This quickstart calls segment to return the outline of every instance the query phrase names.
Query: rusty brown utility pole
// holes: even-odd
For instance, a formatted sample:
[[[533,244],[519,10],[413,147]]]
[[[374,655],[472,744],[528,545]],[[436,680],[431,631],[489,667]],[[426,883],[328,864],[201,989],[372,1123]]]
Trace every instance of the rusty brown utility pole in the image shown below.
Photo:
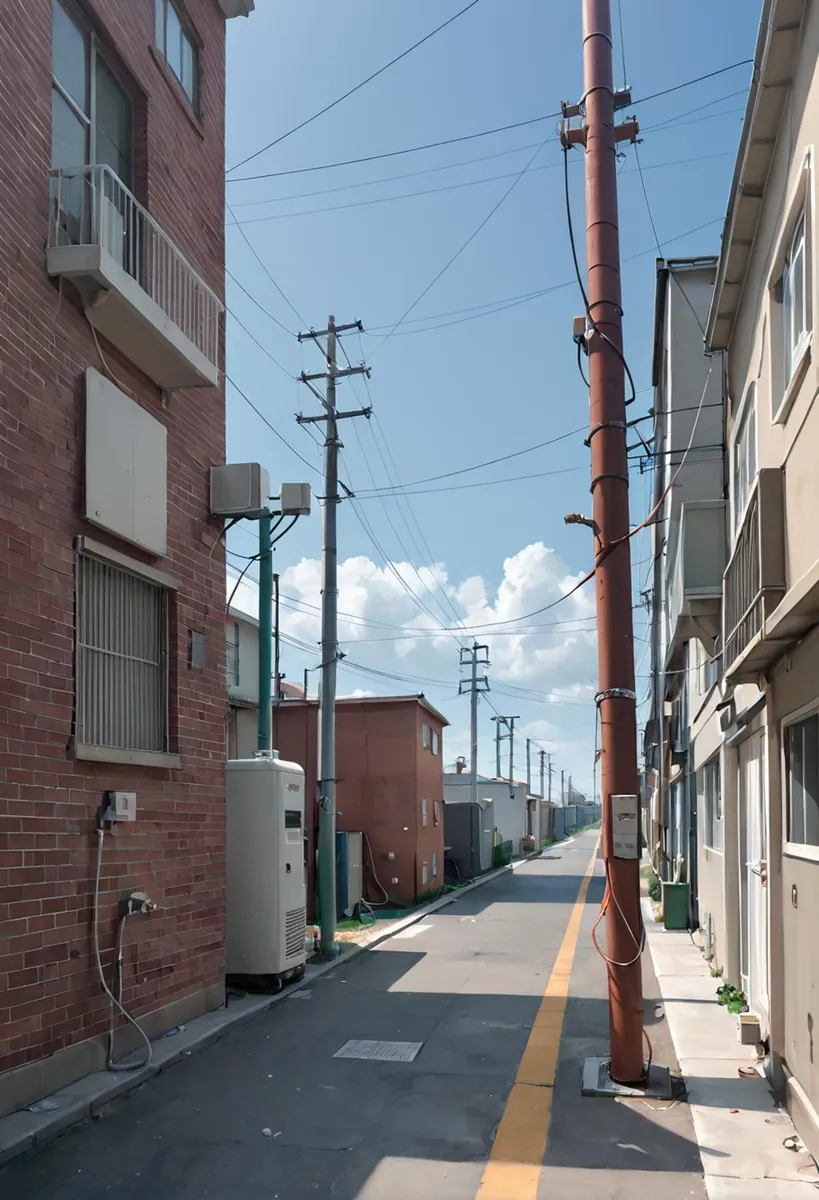
[[[584,94],[578,105],[564,105],[563,152],[576,145],[585,149],[587,240],[586,330],[583,339],[588,356],[593,509],[595,532],[599,678],[598,703],[602,752],[603,853],[609,896],[605,922],[610,1014],[610,1079],[619,1084],[644,1082],[642,982],[640,956],[642,938],[637,827],[638,780],[629,526],[629,484],[626,442],[625,375],[622,354],[622,324],[616,159],[617,142],[637,139],[636,121],[615,125],[615,111],[629,102],[628,91],[614,93],[610,0],[583,0]],[[572,129],[571,117],[586,118]],[[633,825],[634,837],[622,835]]]

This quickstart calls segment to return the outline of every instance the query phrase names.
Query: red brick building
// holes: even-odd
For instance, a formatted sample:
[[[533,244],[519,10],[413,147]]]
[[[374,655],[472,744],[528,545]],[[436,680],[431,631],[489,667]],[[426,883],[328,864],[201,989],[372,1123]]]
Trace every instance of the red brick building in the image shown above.
[[[384,897],[374,879],[374,873],[393,903],[407,905],[443,887],[443,731],[449,722],[422,696],[342,698],[336,704],[337,829],[365,832],[372,849],[374,865],[365,847],[364,858],[365,897],[379,903]],[[317,796],[318,740],[318,701],[289,700],[273,706],[273,744],[285,760],[298,762],[306,768],[307,796]],[[306,821],[309,916],[314,917],[318,806],[315,802],[307,808]]]
[[[250,14],[254,0],[0,0],[3,55],[0,85],[0,758],[0,1113],[7,1112],[104,1065],[109,1007],[95,969],[91,931],[99,808],[107,791],[136,793],[136,819],[103,841],[98,938],[110,987],[118,901],[132,889],[146,890],[159,911],[128,921],[122,971],[124,1004],[153,1035],[219,1004],[223,998],[225,681],[224,559],[220,547],[210,556],[221,525],[209,515],[209,467],[224,461],[223,323],[224,231],[224,81],[226,17]],[[128,1028],[117,1031],[117,1049],[136,1044]]]

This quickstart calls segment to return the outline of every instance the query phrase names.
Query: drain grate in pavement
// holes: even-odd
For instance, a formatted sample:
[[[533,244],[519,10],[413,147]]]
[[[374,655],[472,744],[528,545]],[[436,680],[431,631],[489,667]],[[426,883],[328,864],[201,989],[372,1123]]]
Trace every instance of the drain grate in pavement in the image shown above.
[[[413,1062],[422,1047],[423,1043],[396,1041],[358,1040],[353,1039],[348,1041],[333,1057],[349,1059],[400,1062]]]

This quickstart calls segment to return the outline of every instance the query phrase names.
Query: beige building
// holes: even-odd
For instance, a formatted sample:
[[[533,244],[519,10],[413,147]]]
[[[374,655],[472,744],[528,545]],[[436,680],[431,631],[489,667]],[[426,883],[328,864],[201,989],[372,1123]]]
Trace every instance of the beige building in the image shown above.
[[[819,899],[819,526],[819,409],[816,402],[819,373],[813,342],[817,310],[816,235],[816,149],[819,142],[819,4],[809,0],[765,0],[753,73],[705,333],[707,351],[723,354],[725,410],[724,511],[727,557],[722,586],[720,640],[683,628],[685,744],[689,753],[696,848],[689,856],[697,923],[703,930],[707,951],[728,980],[744,988],[771,1071],[811,1152],[819,1156],[819,1054],[815,1043],[819,1013],[819,956],[813,910]],[[672,804],[668,773],[676,756],[671,709],[662,691],[646,739],[647,766],[655,788],[656,837],[665,845]],[[659,863],[668,878],[668,860]]]

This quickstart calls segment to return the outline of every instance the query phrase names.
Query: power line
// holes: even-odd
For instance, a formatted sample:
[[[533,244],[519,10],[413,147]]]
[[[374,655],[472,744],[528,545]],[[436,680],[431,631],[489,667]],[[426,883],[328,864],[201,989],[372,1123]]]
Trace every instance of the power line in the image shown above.
[[[500,312],[523,303],[527,303],[557,291],[576,286],[576,277],[569,279],[532,293],[525,294],[520,297],[512,299],[505,303],[500,303],[495,307],[450,321],[415,329],[400,330],[393,336],[400,337],[412,336],[446,328]],[[691,236],[715,225],[723,225],[725,216],[720,216],[691,229],[665,239],[667,245]],[[622,258],[622,262],[628,262],[656,252],[653,246]],[[429,317],[415,319],[418,321],[434,319]],[[375,334],[375,329],[364,332]],[[388,329],[390,326],[382,326],[378,329]]]
[[[350,159],[230,179],[228,183],[238,183],[314,172],[371,162],[442,147],[525,127],[548,120],[558,120],[563,114],[559,111],[493,128],[411,147]],[[701,76],[696,77],[650,95],[634,102],[644,104],[667,95],[752,63],[752,59],[745,59]],[[237,164],[230,170],[234,170],[241,164]]]
[[[411,172],[320,189],[309,192],[270,197],[246,202],[233,203],[232,209],[253,208],[268,204],[281,204],[300,199],[320,197],[363,188],[381,186],[389,183],[457,169],[466,165],[471,165],[524,152],[535,148],[540,143],[530,143],[523,146],[471,159],[425,168]],[[735,157],[735,150],[706,154],[646,166],[644,170],[657,170],[724,157]],[[386,200],[400,199],[431,194],[450,189],[442,188],[428,191],[406,192],[395,196],[382,198]],[[466,183],[449,185],[454,188],[478,184],[511,177],[511,175],[488,177]],[[559,164],[550,163],[532,169],[538,171],[553,169]],[[331,208],[307,210],[311,212],[333,211],[350,206],[338,206]],[[622,176],[637,172],[636,168],[620,172]],[[301,213],[286,213],[281,217],[305,215]]]
[[[320,475],[321,473],[316,466],[308,461],[275,427],[264,414],[242,390],[226,372],[225,379],[256,414],[281,443],[285,445],[296,457],[314,472]]]
[[[228,174],[256,158],[307,126],[357,92],[428,41],[476,6],[479,0],[471,0],[467,5],[363,80],[315,113],[228,169]]]
[[[558,436],[514,452],[500,456],[466,467],[413,481],[400,485],[402,489],[410,488],[429,483],[436,482],[495,465],[545,448],[587,431],[585,425],[572,430]],[[358,493],[362,497],[366,492]]]
[[[302,317],[271,273],[251,242],[238,221],[229,203],[225,202],[226,207],[243,240],[250,250],[259,265],[276,290],[297,318],[302,325],[306,326],[307,322]],[[297,336],[295,332],[291,330],[276,318],[269,314],[274,322],[293,337]]]
[[[493,485],[528,481],[588,470],[590,465],[585,464],[567,468],[562,468],[512,477],[505,477],[477,482],[414,490],[396,489],[385,491],[368,492],[364,494],[357,493],[357,499],[362,500],[383,499],[400,499],[406,496],[436,494],[487,487]]]
[[[429,283],[409,306],[392,328],[378,344],[373,352],[377,352],[384,344],[390,338],[418,304],[430,291],[474,240],[504,203],[532,165],[546,143],[547,138],[538,148],[499,199],[493,206],[475,230],[449,259]]]
[[[284,367],[281,363],[255,336],[241,320],[230,307],[226,305],[226,310],[230,317],[250,338],[265,355],[286,375],[291,379],[295,381],[295,376]]]

